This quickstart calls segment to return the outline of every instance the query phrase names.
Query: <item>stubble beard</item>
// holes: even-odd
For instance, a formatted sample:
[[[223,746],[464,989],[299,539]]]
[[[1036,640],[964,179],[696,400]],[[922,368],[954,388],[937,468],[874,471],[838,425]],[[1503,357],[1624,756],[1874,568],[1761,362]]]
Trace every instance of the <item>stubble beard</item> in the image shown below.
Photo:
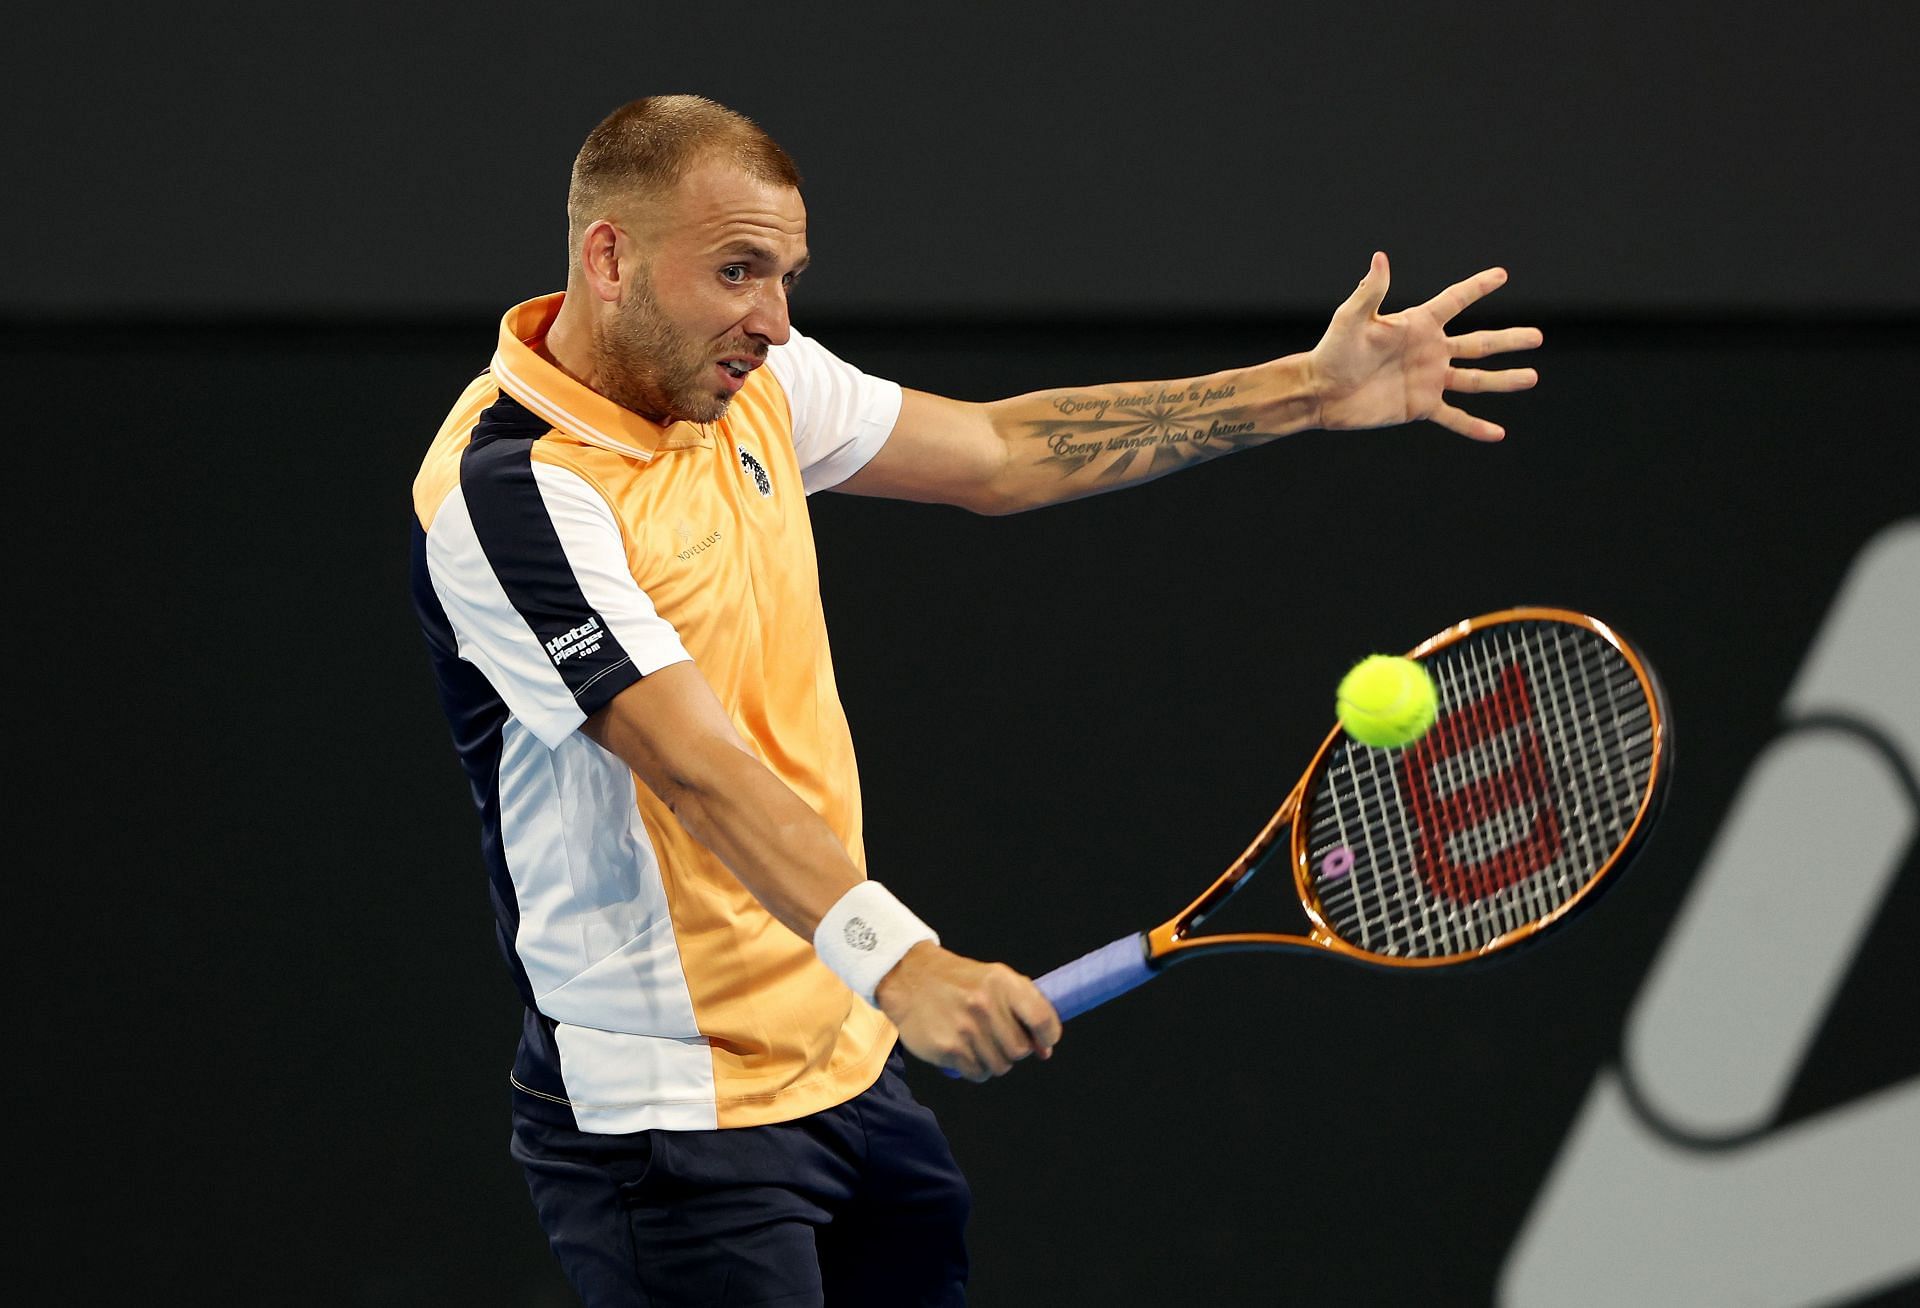
[[[620,308],[594,340],[596,389],[624,408],[664,424],[680,421],[709,424],[723,417],[732,397],[718,390],[711,373],[716,358],[711,344],[696,340],[673,325],[661,311],[648,285],[642,285],[634,299]]]

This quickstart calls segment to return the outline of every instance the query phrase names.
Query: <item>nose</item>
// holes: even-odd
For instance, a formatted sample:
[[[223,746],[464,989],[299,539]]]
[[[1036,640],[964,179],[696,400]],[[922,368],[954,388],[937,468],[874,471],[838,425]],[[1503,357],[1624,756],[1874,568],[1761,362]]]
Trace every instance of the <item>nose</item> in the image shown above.
[[[754,308],[742,324],[742,328],[746,333],[764,341],[770,346],[786,344],[790,337],[790,316],[786,288],[776,282],[770,285],[766,293],[759,297]]]

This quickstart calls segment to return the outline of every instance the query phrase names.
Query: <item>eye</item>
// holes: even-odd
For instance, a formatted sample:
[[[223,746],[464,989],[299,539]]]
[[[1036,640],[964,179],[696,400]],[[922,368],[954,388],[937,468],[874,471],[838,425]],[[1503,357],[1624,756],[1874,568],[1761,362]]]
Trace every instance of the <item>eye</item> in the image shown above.
[[[731,285],[742,285],[747,280],[748,271],[745,265],[735,264],[723,267],[720,271],[721,277]]]

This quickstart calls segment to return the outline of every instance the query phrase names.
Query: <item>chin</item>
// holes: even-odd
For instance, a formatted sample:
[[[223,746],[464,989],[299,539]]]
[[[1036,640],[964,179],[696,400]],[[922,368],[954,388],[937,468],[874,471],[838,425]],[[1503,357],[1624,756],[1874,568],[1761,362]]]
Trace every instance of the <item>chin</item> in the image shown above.
[[[704,396],[700,401],[686,405],[686,411],[678,416],[679,420],[697,423],[711,423],[719,421],[728,411],[732,396]]]

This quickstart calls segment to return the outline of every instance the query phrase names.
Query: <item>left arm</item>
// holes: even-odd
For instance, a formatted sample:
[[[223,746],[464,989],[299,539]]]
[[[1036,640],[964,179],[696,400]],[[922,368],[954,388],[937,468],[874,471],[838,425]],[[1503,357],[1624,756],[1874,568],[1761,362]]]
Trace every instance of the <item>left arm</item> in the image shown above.
[[[891,436],[871,461],[838,488],[851,493],[954,504],[983,513],[1010,513],[1133,485],[1197,463],[1310,428],[1357,429],[1428,419],[1475,440],[1500,440],[1504,430],[1447,404],[1444,392],[1512,391],[1531,387],[1538,379],[1532,368],[1495,371],[1453,367],[1453,361],[1539,346],[1542,334],[1530,327],[1447,336],[1446,324],[1463,309],[1505,282],[1504,270],[1490,268],[1414,309],[1388,316],[1378,313],[1389,283],[1386,256],[1376,253],[1368,275],[1335,314],[1322,341],[1310,352],[1195,378],[1043,391],[986,404],[968,403],[908,390]]]

